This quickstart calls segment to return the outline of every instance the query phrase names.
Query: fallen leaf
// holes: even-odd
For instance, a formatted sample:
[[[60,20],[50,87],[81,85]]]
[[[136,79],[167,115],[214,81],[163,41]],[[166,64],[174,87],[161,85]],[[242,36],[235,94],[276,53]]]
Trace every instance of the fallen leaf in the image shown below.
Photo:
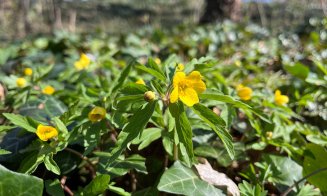
[[[5,99],[5,90],[1,83],[0,84],[0,101],[4,101]]]
[[[228,196],[229,195],[236,196],[240,196],[240,192],[237,185],[229,178],[223,173],[221,173],[213,169],[210,164],[206,159],[204,159],[204,163],[202,165],[201,163],[196,165],[195,166],[200,178],[205,181],[211,184],[220,188],[223,187],[227,187]]]

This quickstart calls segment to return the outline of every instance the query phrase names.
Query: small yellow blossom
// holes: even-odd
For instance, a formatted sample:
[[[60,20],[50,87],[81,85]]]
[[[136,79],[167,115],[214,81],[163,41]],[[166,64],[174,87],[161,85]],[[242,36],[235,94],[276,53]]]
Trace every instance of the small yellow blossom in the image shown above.
[[[273,135],[274,134],[270,131],[266,132],[266,135],[267,139],[270,139],[268,140],[272,139]]]
[[[25,78],[18,78],[16,81],[16,85],[20,88],[22,88],[26,86],[26,82]]]
[[[180,62],[177,66],[176,71],[184,71],[185,66],[181,63]]]
[[[104,117],[105,119],[106,112],[105,108],[96,106],[97,107],[95,107],[88,113],[88,117],[90,121],[95,122],[102,120]]]
[[[29,76],[31,76],[33,72],[34,71],[30,68],[25,68],[24,71],[24,75]]]
[[[140,78],[141,79],[139,79],[134,83],[138,84],[145,85],[145,84],[144,80]]]
[[[240,60],[236,60],[235,63],[235,64],[237,67],[241,67],[242,63]]]
[[[276,90],[275,93],[275,103],[278,105],[283,105],[288,103],[289,101],[289,100],[288,96],[284,95],[282,95],[280,90]]]
[[[152,91],[148,91],[144,93],[144,100],[148,102],[149,102],[153,101],[156,97],[155,93]]]
[[[82,53],[79,60],[74,63],[75,68],[80,71],[80,70],[87,69],[90,63],[91,62],[89,58],[86,54]]]
[[[161,62],[160,58],[155,58],[154,60],[157,65],[161,64]]]
[[[198,94],[203,92],[206,90],[206,86],[204,82],[201,80],[201,76],[200,72],[196,71],[192,71],[187,77],[184,72],[176,72],[173,79],[173,89],[170,96],[170,102],[173,103],[177,102],[179,98],[184,104],[185,104],[190,107],[199,102]]]
[[[252,89],[250,87],[244,86],[241,84],[237,86],[236,91],[237,89],[237,94],[240,98],[242,100],[247,101],[245,100],[250,100],[252,96]]]
[[[51,126],[45,126],[41,124],[39,125],[38,126],[36,132],[37,136],[43,141],[48,141],[50,139],[58,136],[58,132],[57,129]]]
[[[51,86],[50,85],[46,86],[46,87],[42,89],[42,93],[44,94],[51,95],[55,92],[55,89]]]

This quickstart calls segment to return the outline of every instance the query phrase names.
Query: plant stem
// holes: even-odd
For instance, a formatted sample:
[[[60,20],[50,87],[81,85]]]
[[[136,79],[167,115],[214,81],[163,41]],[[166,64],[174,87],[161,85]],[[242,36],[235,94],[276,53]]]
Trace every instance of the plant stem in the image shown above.
[[[174,143],[173,150],[173,155],[174,161],[178,160],[178,148],[176,144],[177,143]]]
[[[297,181],[284,192],[280,195],[282,196],[286,196],[291,192],[293,188],[298,186],[299,183],[312,176],[320,172],[327,170],[327,167],[323,168],[321,168],[316,170],[309,174],[305,176],[301,179]]]
[[[73,149],[66,147],[65,150],[74,154],[78,156],[83,160],[84,160],[88,163],[89,167],[88,167],[91,173],[93,179],[94,177],[95,179],[96,173],[95,168],[93,163],[85,156],[79,152]]]

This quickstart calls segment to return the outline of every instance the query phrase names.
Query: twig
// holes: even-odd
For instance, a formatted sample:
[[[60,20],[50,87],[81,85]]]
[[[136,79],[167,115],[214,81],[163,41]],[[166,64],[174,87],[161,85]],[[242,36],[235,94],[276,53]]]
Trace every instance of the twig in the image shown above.
[[[322,168],[318,169],[311,173],[305,176],[301,179],[297,181],[291,186],[283,193],[282,192],[281,196],[286,196],[291,192],[293,188],[299,186],[297,185],[306,179],[320,172],[327,170],[327,167],[324,168]]]
[[[131,181],[131,186],[132,192],[136,191],[137,187],[137,180],[135,174],[133,170],[130,171]]]
[[[79,152],[70,148],[66,147],[65,150],[74,154],[78,156],[83,160],[84,160],[88,163],[90,167],[87,168],[90,170],[92,177],[93,178],[97,177],[96,176],[96,173],[94,164],[85,156]]]
[[[63,176],[60,181],[61,185],[61,186],[64,190],[66,192],[71,196],[75,195],[74,194],[67,185],[65,185],[67,177],[65,176]]]

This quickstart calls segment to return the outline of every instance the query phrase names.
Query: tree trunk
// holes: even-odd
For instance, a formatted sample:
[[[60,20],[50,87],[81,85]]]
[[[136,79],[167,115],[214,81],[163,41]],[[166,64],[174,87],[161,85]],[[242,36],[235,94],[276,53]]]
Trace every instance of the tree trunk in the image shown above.
[[[203,16],[201,17],[200,22],[201,24],[213,22],[221,20],[225,18],[228,18],[236,21],[240,19],[241,5],[241,0],[206,0],[206,4]]]

